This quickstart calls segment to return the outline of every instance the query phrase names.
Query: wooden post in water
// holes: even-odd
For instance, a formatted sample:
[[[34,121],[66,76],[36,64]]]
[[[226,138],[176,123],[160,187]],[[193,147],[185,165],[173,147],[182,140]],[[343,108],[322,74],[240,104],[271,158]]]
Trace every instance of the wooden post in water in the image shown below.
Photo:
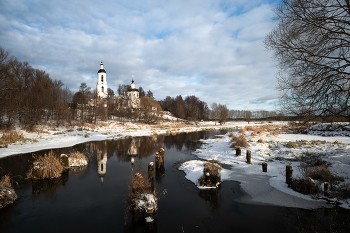
[[[241,150],[238,146],[238,148],[236,148],[236,156],[241,156]]]
[[[327,196],[328,196],[328,192],[329,184],[328,182],[324,182],[324,195]]]
[[[164,162],[164,158],[165,150],[162,148],[160,148],[158,152],[156,152],[155,158],[156,164],[156,168],[155,166],[156,172],[156,182],[159,183],[160,183],[165,172]]]
[[[153,162],[149,162],[148,167],[148,179],[150,187],[149,186],[151,193],[154,189],[154,178],[153,180],[154,174],[154,164]]]
[[[247,163],[249,163],[250,165],[251,161],[251,152],[252,151],[248,150],[246,152],[246,157]]]
[[[153,162],[149,162],[148,167],[148,178],[151,179],[152,178],[153,180],[154,172],[154,163]]]
[[[205,179],[206,186],[208,187],[212,186],[209,184],[211,183],[210,178],[210,169],[207,167],[206,166],[203,170],[204,175]]]
[[[291,165],[286,165],[286,185],[287,183],[289,187],[290,186],[292,182],[292,176],[293,170]]]
[[[263,172],[267,172],[267,163],[265,162],[263,163],[262,164],[262,170]]]

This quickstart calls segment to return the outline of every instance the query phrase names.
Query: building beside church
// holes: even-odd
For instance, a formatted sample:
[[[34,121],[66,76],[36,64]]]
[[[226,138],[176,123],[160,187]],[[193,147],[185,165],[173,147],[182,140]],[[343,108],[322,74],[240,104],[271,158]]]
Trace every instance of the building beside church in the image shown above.
[[[115,101],[119,99],[122,99],[127,101],[127,105],[131,108],[133,109],[140,108],[140,104],[139,91],[140,90],[136,89],[134,81],[132,75],[132,81],[130,87],[127,92],[128,93],[124,93],[121,95],[114,97]],[[100,68],[97,73],[97,79],[98,77],[96,88],[97,93],[97,97],[101,100],[102,100],[108,97],[108,89],[106,75],[106,71],[105,71],[103,66],[103,62],[101,60]]]

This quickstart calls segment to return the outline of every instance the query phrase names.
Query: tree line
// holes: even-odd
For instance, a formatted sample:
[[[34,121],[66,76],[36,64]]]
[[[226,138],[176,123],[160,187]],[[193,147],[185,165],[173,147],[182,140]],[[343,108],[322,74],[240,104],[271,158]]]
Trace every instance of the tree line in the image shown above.
[[[118,117],[122,120],[129,118],[149,123],[155,122],[159,119],[159,115],[153,112],[162,110],[159,103],[155,101],[151,90],[146,92],[140,86],[140,104],[141,108],[133,111],[129,105],[127,97],[124,95],[130,87],[130,85],[119,85],[118,93],[122,95],[116,98],[113,90],[108,87],[108,95],[106,99],[98,99],[96,90],[89,87],[84,83],[80,84],[79,91],[73,94],[61,81],[52,80],[49,74],[42,70],[35,69],[26,62],[20,62],[1,47],[0,48],[0,128],[10,128],[17,123],[29,130],[33,130],[34,126],[44,123],[50,122],[58,126],[64,123],[71,123],[72,120],[77,120],[82,123],[87,122],[96,122],[98,118],[103,120]]]
[[[169,96],[168,96],[163,100],[159,101],[160,105],[164,111],[168,111],[174,115],[175,116],[179,118],[196,121],[199,120],[207,120],[209,117],[210,111],[208,105],[197,97],[193,95],[189,96],[186,96],[184,100],[181,95],[179,95],[174,98]]]
[[[126,94],[131,85],[119,85],[117,92],[118,96],[115,95],[113,89],[107,88],[108,96],[104,99],[97,98],[97,93],[95,88],[92,89],[82,82],[78,90],[75,94],[60,81],[50,79],[49,74],[42,70],[35,69],[26,62],[20,62],[1,47],[0,48],[0,128],[10,128],[16,123],[31,129],[36,125],[47,122],[55,123],[58,126],[66,122],[70,123],[73,119],[82,122],[95,122],[99,119],[103,120],[117,118],[122,121],[132,118],[135,120],[149,123],[153,123],[158,121],[162,110],[168,111],[178,118],[194,121],[207,120],[211,119],[223,123],[228,119],[237,119],[266,118],[278,115],[274,112],[262,111],[248,111],[230,110],[224,105],[213,103],[210,109],[206,102],[202,101],[197,97],[193,95],[187,96],[184,98],[180,95],[173,97],[167,96],[164,100],[156,101],[151,90],[146,91],[141,87],[139,87],[140,104],[141,109],[132,109],[129,104]],[[154,113],[155,108],[159,113]]]
[[[43,121],[47,121],[51,120],[59,124],[70,119],[69,108],[67,107],[71,100],[72,95],[68,88],[63,88],[63,84],[61,81],[53,80],[49,77],[49,74],[42,70],[32,68],[27,62],[20,62],[12,56],[0,46],[0,126],[10,127],[16,122],[31,128],[35,125]]]

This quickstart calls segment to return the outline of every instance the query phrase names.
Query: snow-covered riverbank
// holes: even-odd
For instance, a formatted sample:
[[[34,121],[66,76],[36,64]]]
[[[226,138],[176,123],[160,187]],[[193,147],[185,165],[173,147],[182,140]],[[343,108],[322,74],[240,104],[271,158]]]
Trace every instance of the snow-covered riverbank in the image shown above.
[[[24,130],[17,130],[26,139],[13,144],[9,144],[7,148],[0,148],[0,158],[17,154],[34,152],[45,149],[50,149],[74,146],[74,145],[90,141],[96,141],[116,139],[128,137],[145,136],[164,134],[175,134],[183,132],[188,132],[226,128],[232,128],[241,126],[247,124],[247,122],[229,122],[223,125],[219,125],[212,121],[200,122],[196,125],[184,124],[183,122],[171,121],[164,122],[156,125],[128,122],[123,123],[116,121],[102,122],[96,126],[92,124],[87,124],[81,127],[76,126],[66,127],[53,127],[47,126],[37,127],[37,132],[33,132],[29,133]],[[0,132],[0,137],[3,135]]]
[[[296,134],[281,134],[274,136],[268,133],[251,136],[249,131],[245,133],[250,145],[249,149],[251,152],[251,164],[246,163],[246,150],[242,148],[242,156],[236,156],[236,151],[229,147],[231,138],[227,135],[213,139],[203,140],[203,145],[195,153],[200,159],[209,160],[214,160],[222,164],[231,165],[231,171],[223,169],[222,179],[241,182],[241,187],[253,198],[249,201],[292,207],[309,208],[316,208],[320,206],[329,206],[326,201],[326,197],[321,194],[316,199],[309,195],[305,195],[297,192],[288,187],[286,183],[285,172],[286,165],[290,164],[293,168],[293,177],[302,177],[302,170],[300,167],[301,162],[297,158],[306,154],[315,155],[321,160],[326,162],[330,171],[336,175],[344,177],[343,185],[350,185],[350,138],[341,136],[335,137],[326,137],[310,135]],[[198,185],[197,181],[203,170],[203,161],[196,160],[183,163],[180,169],[186,173],[186,178]],[[350,209],[350,199],[340,201],[341,207]],[[267,173],[262,172],[262,162],[267,162],[268,166]],[[334,203],[338,200],[334,198],[329,201]],[[257,139],[262,139],[265,143],[259,143]]]

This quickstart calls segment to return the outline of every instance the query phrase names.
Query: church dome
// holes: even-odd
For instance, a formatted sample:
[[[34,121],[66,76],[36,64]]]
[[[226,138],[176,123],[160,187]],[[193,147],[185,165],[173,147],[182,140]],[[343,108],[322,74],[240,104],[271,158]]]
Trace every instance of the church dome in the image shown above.
[[[103,67],[103,63],[101,60],[100,68],[98,72],[99,73],[106,73],[106,72]]]
[[[135,84],[133,79],[133,75],[132,77],[132,82],[129,89],[127,90],[130,91],[135,91],[139,92],[138,89],[135,88]]]
[[[107,72],[103,69],[101,69],[97,72],[100,73],[105,73]]]

